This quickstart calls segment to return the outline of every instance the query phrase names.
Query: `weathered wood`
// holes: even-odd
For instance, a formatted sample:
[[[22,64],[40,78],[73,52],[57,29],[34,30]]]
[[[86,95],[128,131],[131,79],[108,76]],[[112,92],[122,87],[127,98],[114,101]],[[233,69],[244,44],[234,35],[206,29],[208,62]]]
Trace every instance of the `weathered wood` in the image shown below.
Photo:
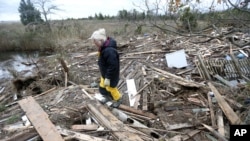
[[[30,96],[18,102],[21,107],[26,113],[29,119],[41,137],[44,141],[49,141],[54,140],[59,141],[63,141],[63,139],[60,135],[55,127],[48,117],[47,113],[45,113],[38,103],[35,101],[33,97]]]
[[[142,141],[142,139],[136,134],[132,132],[131,132],[130,128],[129,128],[126,126],[119,120],[104,106],[98,102],[94,100],[90,100],[87,104],[87,107],[90,112],[98,121],[101,124],[105,127],[109,129],[114,137],[118,140],[125,141]],[[112,132],[113,131],[115,132]]]
[[[193,68],[189,68],[191,69],[187,69],[183,71],[177,73],[175,74],[180,75],[188,72],[194,70]]]
[[[177,76],[173,74],[163,70],[156,68],[152,66],[149,66],[150,68],[163,74],[161,75],[167,78],[173,78],[169,80],[172,81],[180,85],[188,87],[194,87],[198,88],[203,86],[202,85],[193,81],[190,81],[183,78],[179,76]]]
[[[170,125],[168,124],[169,125],[164,125],[166,130],[175,130],[185,128],[193,127],[194,126],[188,123],[179,123],[177,124]]]
[[[147,111],[148,109],[148,95],[147,91],[143,91],[143,95],[141,96],[143,96],[142,103],[142,109],[143,111]]]
[[[79,125],[72,125],[71,128],[72,130],[79,131],[85,130],[90,131],[97,130],[99,126],[95,124],[85,125],[81,124]]]
[[[200,130],[193,130],[189,132],[185,135],[177,135],[169,139],[169,141],[185,141],[189,139],[200,132]]]
[[[212,127],[216,127],[216,123],[214,110],[212,102],[211,97],[209,93],[207,93],[208,100],[208,104],[210,109],[210,114],[212,125]]]
[[[36,131],[34,130],[36,129],[27,129],[29,130],[24,130],[20,132],[16,133],[10,137],[9,138],[5,138],[4,141],[25,141],[38,135]],[[2,141],[1,139],[0,141]]]
[[[235,57],[232,51],[232,44],[230,44],[230,54],[231,58],[233,61],[234,66],[236,70],[242,78],[246,80],[248,82],[250,82],[250,79],[243,74],[239,66],[239,62],[238,61]]]
[[[52,91],[56,90],[56,87],[54,87],[38,95],[34,96],[34,98],[36,98],[40,96],[45,95],[52,92]]]
[[[152,119],[155,119],[157,117],[153,114],[148,112],[146,112],[136,109],[132,108],[128,106],[121,104],[118,108],[125,111],[140,115],[148,117]]]
[[[230,87],[233,87],[233,85],[228,81],[221,77],[221,76],[217,74],[212,77],[214,77],[226,85]]]
[[[218,132],[223,136],[225,136],[224,122],[223,119],[222,111],[220,110],[218,110],[217,115],[218,130]]]
[[[218,91],[215,87],[210,81],[208,84],[210,88],[214,94],[217,101],[220,107],[232,125],[233,124],[240,124],[242,123],[241,120],[233,110],[228,104]]]
[[[205,124],[201,123],[202,125],[212,133],[222,141],[229,141],[227,139],[215,130],[210,126],[209,126]]]
[[[128,56],[137,55],[144,54],[157,53],[165,53],[167,52],[160,49],[156,49],[158,50],[154,50],[141,52],[127,53],[123,56]]]
[[[207,80],[211,80],[211,77],[205,65],[201,56],[202,55],[199,55],[197,56],[200,63],[202,69],[205,74],[205,76]]]
[[[57,128],[58,130],[62,135],[69,136],[76,139],[90,141],[111,141],[106,139],[101,138],[88,135],[81,133],[80,133],[73,131],[65,129],[58,127]]]

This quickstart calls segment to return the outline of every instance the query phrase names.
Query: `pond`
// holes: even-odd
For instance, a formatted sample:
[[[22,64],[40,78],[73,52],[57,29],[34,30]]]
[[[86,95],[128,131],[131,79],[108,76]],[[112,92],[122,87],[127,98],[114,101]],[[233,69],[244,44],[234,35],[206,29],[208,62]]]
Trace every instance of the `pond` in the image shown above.
[[[39,56],[40,56],[39,52],[1,52],[0,55],[0,79],[1,81],[14,78],[15,74],[19,74],[21,73],[24,75],[28,75],[32,74],[33,69],[34,71],[35,66],[34,62],[37,62]]]

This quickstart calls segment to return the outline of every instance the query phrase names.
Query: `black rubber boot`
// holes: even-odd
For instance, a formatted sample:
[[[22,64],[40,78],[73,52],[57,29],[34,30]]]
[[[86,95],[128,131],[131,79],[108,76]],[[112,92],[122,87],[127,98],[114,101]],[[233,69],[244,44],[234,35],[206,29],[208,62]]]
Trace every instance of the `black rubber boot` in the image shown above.
[[[122,98],[118,99],[120,100],[114,101],[113,102],[111,106],[111,107],[116,108],[118,108],[122,102]]]

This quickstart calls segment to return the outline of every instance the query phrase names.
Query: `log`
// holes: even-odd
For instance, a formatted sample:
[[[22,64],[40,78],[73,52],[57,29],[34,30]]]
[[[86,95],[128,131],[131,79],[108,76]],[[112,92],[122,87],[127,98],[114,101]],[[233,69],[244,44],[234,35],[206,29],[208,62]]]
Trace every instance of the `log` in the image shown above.
[[[177,135],[169,139],[169,141],[185,141],[189,139],[200,132],[200,130],[193,130],[189,132],[188,131],[187,135]]]
[[[188,123],[179,123],[177,124],[170,125],[168,124],[169,125],[164,125],[166,130],[175,130],[185,128],[193,127],[194,126]]]
[[[61,135],[60,135],[55,127],[50,120],[47,114],[48,113],[45,113],[38,103],[35,101],[33,97],[30,96],[18,102],[21,107],[26,113],[29,119],[41,137],[44,141],[50,141],[54,140],[59,141],[63,141],[63,139]]]
[[[242,122],[241,120],[233,110],[228,104],[218,91],[210,81],[208,84],[210,88],[214,94],[217,101],[220,107],[232,125],[233,124],[241,124]]]

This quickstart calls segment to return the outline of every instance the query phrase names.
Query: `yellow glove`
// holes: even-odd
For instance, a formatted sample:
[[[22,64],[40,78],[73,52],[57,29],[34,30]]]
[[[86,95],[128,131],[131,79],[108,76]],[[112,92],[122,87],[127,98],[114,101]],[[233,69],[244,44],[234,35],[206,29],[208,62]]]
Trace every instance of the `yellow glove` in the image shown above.
[[[104,83],[105,86],[110,86],[110,79],[105,78]]]

